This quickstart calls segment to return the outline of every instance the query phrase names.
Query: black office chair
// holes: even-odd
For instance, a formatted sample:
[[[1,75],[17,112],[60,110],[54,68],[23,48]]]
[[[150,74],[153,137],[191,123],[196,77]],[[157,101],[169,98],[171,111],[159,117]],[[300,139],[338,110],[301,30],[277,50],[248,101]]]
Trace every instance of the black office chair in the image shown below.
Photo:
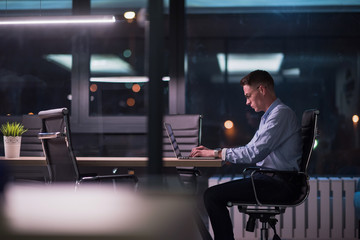
[[[42,123],[41,124],[41,119],[36,115],[23,115],[22,118],[22,123],[27,131],[22,136],[21,146],[21,150],[20,155],[23,156],[44,156],[42,145],[41,141],[38,138],[38,134],[40,131]]]
[[[164,122],[171,124],[179,146],[183,155],[184,156],[188,156],[193,148],[201,144],[201,136],[202,116],[198,114],[181,114],[177,115],[168,115],[164,116]],[[201,175],[201,172],[195,167],[177,167],[177,171],[179,175],[181,183],[183,183],[186,188],[192,189],[196,192],[197,184],[197,177]],[[175,157],[175,155],[168,137],[164,128],[163,139],[163,157]]]
[[[303,153],[299,172],[289,171],[278,171],[267,169],[262,169],[253,167],[244,169],[244,178],[249,172],[252,182],[252,186],[256,202],[251,203],[237,202],[228,202],[229,207],[236,205],[238,208],[239,212],[249,215],[249,217],[246,228],[246,231],[254,232],[256,220],[259,219],[262,224],[261,233],[261,240],[268,240],[268,231],[269,225],[274,231],[274,239],[280,239],[276,232],[275,226],[277,222],[275,216],[284,213],[287,207],[293,207],[301,204],[307,199],[310,189],[309,182],[309,178],[307,173],[307,169],[316,137],[318,132],[317,127],[317,122],[319,111],[317,110],[307,110],[303,113],[302,120],[302,127],[301,129],[303,145]],[[280,202],[262,202],[258,197],[259,195],[256,188],[256,184],[253,177],[255,173],[259,173],[285,176],[296,184],[298,194],[297,198],[292,200],[284,199]]]
[[[75,182],[76,186],[83,182],[89,182],[111,180],[119,179],[123,182],[133,182],[136,186],[138,179],[134,174],[98,175],[93,173],[91,174],[84,174],[80,173],[75,155],[74,154],[71,139],[71,135],[69,119],[69,112],[67,108],[60,108],[58,109],[53,109],[39,112],[38,115],[42,121],[42,127],[41,132],[37,135],[42,142],[43,148],[46,158],[50,178],[50,182]]]

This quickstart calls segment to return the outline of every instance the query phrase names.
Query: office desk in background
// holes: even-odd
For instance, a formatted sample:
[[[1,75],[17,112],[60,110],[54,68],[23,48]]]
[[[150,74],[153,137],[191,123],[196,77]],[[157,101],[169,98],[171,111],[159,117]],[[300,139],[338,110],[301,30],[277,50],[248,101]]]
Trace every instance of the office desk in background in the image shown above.
[[[77,157],[77,161],[79,166],[83,166],[116,167],[146,167],[148,162],[148,157]],[[191,160],[172,158],[163,158],[163,166],[166,167],[221,167],[223,161],[219,159],[213,159],[205,160],[203,159],[199,160]],[[46,166],[45,157],[27,157],[23,157],[10,159],[4,157],[0,157],[0,161],[3,161],[10,166]]]

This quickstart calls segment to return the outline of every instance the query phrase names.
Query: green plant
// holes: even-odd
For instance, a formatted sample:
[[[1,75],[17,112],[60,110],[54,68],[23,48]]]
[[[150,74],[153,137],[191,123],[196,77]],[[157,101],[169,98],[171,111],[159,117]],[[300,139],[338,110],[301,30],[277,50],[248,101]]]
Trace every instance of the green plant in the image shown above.
[[[14,122],[10,123],[8,122],[6,123],[1,125],[0,131],[1,131],[4,136],[20,136],[27,131],[21,123]]]

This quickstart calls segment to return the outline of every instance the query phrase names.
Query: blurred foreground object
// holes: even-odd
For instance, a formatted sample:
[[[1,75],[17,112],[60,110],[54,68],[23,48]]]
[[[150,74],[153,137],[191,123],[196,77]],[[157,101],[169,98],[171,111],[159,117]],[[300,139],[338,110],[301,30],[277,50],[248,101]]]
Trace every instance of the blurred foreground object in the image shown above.
[[[200,239],[192,214],[192,203],[187,198],[180,196],[155,193],[140,194],[124,189],[116,191],[109,185],[85,185],[75,193],[73,185],[59,185],[11,185],[6,189],[3,206],[4,218],[0,231],[0,239],[123,239],[155,239],[180,239]]]

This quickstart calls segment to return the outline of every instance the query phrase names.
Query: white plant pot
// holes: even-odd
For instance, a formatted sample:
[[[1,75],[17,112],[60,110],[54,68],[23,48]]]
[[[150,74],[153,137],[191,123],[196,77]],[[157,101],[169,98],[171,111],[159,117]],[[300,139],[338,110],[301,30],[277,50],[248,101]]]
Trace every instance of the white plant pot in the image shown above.
[[[17,137],[11,136],[3,136],[4,143],[5,157],[6,158],[19,158],[20,156],[21,138],[21,136],[15,136]]]

